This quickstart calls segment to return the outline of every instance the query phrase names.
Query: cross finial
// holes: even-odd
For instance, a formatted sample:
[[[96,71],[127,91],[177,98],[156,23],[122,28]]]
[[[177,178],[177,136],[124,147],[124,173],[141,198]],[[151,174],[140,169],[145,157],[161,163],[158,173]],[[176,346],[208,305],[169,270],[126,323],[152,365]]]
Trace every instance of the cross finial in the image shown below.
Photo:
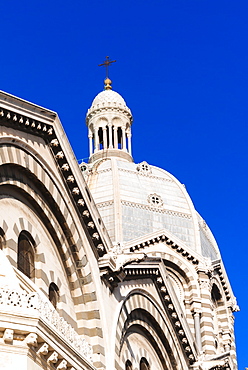
[[[106,68],[106,78],[108,78],[108,69],[109,65],[117,61],[115,60],[109,60],[109,56],[106,56],[106,60],[101,64],[97,65],[100,66],[105,66]]]

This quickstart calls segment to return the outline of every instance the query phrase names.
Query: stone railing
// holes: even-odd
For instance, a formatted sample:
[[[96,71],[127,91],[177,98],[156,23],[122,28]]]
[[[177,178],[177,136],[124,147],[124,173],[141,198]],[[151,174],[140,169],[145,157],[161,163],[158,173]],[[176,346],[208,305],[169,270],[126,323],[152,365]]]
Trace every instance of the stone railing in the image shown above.
[[[57,332],[75,349],[84,357],[89,361],[92,362],[92,347],[85,339],[78,335],[71,325],[67,323],[65,319],[59,315],[59,313],[52,307],[51,303],[42,299],[38,292],[27,293],[23,290],[18,290],[6,288],[0,288],[0,311],[6,311],[10,312],[12,311],[25,313],[29,315],[34,315],[41,319],[52,328],[53,331]]]

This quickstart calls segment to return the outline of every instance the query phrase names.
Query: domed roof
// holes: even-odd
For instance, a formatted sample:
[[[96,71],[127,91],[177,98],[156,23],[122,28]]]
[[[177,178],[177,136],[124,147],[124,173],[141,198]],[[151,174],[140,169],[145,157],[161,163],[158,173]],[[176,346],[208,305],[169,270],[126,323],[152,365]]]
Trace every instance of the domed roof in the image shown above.
[[[92,107],[97,106],[99,103],[100,105],[104,103],[108,105],[109,104],[111,105],[118,106],[120,105],[126,107],[126,103],[122,96],[118,93],[116,91],[110,90],[105,90],[101,92],[94,98],[91,108]]]
[[[172,175],[163,169],[149,165],[146,161],[139,164],[127,162],[114,158],[99,161],[94,164],[91,172],[89,173],[88,184],[103,220],[113,242],[127,242],[161,230],[166,230],[190,249],[212,260],[219,258],[219,252],[218,247],[212,234],[205,222],[196,211],[192,202],[184,186]]]
[[[123,115],[129,119],[132,123],[132,114],[130,110],[127,106],[125,101],[121,95],[115,91],[114,91],[109,88],[104,90],[100,92],[94,99],[90,107],[87,112],[86,117],[86,124],[88,125],[91,119],[96,115],[99,117],[107,118],[108,113],[112,113],[114,112],[119,116]]]

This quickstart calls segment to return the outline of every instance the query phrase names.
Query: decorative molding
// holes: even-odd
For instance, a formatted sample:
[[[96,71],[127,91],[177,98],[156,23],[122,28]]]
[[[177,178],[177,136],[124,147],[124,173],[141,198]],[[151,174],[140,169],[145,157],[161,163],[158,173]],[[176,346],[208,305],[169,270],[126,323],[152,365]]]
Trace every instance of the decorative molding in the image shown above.
[[[124,270],[126,276],[125,280],[147,279],[148,278],[153,280],[161,297],[163,303],[165,307],[167,313],[173,325],[178,338],[181,343],[183,349],[188,360],[191,365],[195,362],[196,358],[196,353],[193,344],[193,340],[190,332],[187,328],[186,320],[182,312],[175,296],[173,296],[171,287],[167,277],[168,277],[166,272],[161,273],[161,269],[158,265],[153,267],[152,264],[147,261],[147,264],[137,265],[132,266],[131,264],[125,267]],[[162,270],[166,270],[164,267]]]
[[[164,209],[143,204],[131,202],[129,201],[121,200],[121,203],[126,206],[134,207],[135,208],[139,208],[151,211],[155,211],[159,213],[163,213],[183,218],[192,219],[192,216],[193,215],[180,212],[169,210]]]
[[[192,219],[192,215],[190,214],[168,210],[156,207],[156,206],[153,207],[148,205],[137,203],[132,202],[123,200],[121,200],[121,204],[125,206],[129,206],[130,207],[144,209],[150,211],[154,211],[160,213],[166,214],[186,219]],[[98,208],[102,208],[113,205],[114,204],[114,200],[109,200],[109,201],[98,203],[96,204]]]
[[[129,170],[125,169],[119,167],[118,170],[124,172],[129,173],[136,174],[147,177],[154,179],[160,180],[162,181],[169,182],[173,183],[174,181],[172,179],[166,178],[161,177],[150,174],[144,173],[136,170],[136,171]]]
[[[170,247],[180,254],[185,258],[189,260],[192,264],[197,265],[199,264],[199,260],[193,256],[186,250],[182,247],[175,243],[164,234],[162,234],[156,236],[141,243],[134,245],[130,248],[130,252],[133,252],[137,250],[137,251],[158,243],[162,243],[161,242],[165,243]]]
[[[109,201],[98,203],[96,204],[97,208],[102,208],[113,205],[114,203],[114,201],[112,200],[110,201]]]
[[[18,340],[18,346],[22,345],[27,346],[32,350],[35,355],[40,357],[43,362],[47,362],[48,366],[52,368],[60,370],[68,370],[66,369],[75,370],[73,364],[69,362],[70,360],[69,356],[67,360],[63,357],[66,357],[68,348],[62,352],[60,347],[60,351],[56,345],[56,351],[54,346],[50,342],[49,344],[39,335],[33,332],[29,332],[25,334],[20,334],[20,331],[15,332],[15,330],[6,328],[2,335],[4,340],[6,335],[8,336],[13,336],[12,340],[7,343],[11,344],[13,340]],[[82,362],[86,362],[86,358],[80,354],[82,359],[78,356],[77,362],[82,366]],[[93,365],[92,360],[87,359],[88,364],[87,368],[96,369]],[[72,350],[74,351],[74,347]]]
[[[143,171],[135,170],[129,170],[122,168],[118,167],[118,171],[119,171],[132,174],[136,174],[154,179],[155,179],[167,182],[173,183],[174,181],[172,179],[160,177],[158,176],[152,175],[152,172],[148,173]],[[98,174],[106,172],[112,171],[112,168],[108,168],[106,169],[98,170],[96,171]]]
[[[92,353],[93,355],[92,347],[85,339],[78,335],[71,325],[62,317],[59,314],[52,306],[49,302],[43,301],[37,292],[28,293],[23,290],[19,290],[4,288],[0,288],[0,303],[2,311],[15,311],[27,314],[33,315],[35,314],[47,324],[52,327],[52,330],[58,333],[75,349],[84,357],[89,361],[92,362]],[[6,340],[13,340],[13,333],[6,331]]]
[[[101,170],[96,170],[96,173],[100,174],[103,173],[112,171],[112,168],[109,168]]]

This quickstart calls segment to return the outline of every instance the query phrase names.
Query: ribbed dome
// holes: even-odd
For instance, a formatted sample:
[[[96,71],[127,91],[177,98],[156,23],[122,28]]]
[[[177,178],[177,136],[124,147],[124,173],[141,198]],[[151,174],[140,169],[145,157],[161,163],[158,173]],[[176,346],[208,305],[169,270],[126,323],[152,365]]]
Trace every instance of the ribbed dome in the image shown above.
[[[196,211],[192,202],[184,186],[172,175],[166,171],[158,167],[152,166],[145,162],[138,164],[126,162],[114,158],[96,162],[89,174],[88,180],[88,184],[100,213],[111,238],[115,242],[119,241],[125,243],[140,237],[165,229],[173,235],[189,248],[205,257],[215,260],[220,257],[218,247],[212,233],[203,219]]]
[[[111,106],[113,105],[114,107],[118,106],[127,107],[125,101],[120,94],[112,90],[107,90],[100,92],[94,99],[91,107],[93,107],[98,105],[98,104],[102,105],[104,103],[108,105],[110,104]]]

